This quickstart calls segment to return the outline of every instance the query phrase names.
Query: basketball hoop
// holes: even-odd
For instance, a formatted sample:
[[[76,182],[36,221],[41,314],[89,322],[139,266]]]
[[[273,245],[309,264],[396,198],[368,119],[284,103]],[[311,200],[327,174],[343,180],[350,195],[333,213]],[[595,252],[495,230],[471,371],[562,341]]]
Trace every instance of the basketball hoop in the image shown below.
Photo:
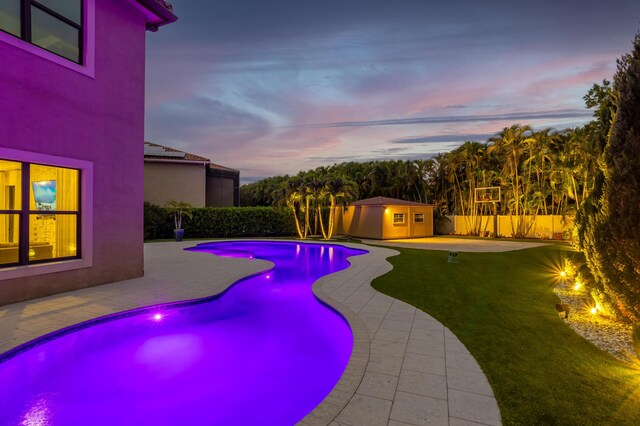
[[[481,187],[475,189],[474,194],[474,204],[487,203],[496,203],[500,202],[501,196],[501,187]]]
[[[476,205],[484,203],[493,203],[493,220],[494,238],[498,238],[499,232],[498,228],[498,224],[497,203],[499,203],[501,199],[501,187],[481,187],[475,189],[474,194],[474,202]]]

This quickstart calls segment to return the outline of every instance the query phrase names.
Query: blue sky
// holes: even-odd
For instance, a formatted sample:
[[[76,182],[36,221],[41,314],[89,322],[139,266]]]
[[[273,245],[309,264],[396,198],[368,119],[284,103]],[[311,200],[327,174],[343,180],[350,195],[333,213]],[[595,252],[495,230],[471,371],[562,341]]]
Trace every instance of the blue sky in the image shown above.
[[[560,129],[580,125],[591,118],[581,99],[591,85],[615,74],[615,60],[630,49],[633,37],[640,28],[640,1],[625,0],[612,2],[564,0],[512,1],[350,0],[300,1],[280,0],[172,0],[179,21],[147,36],[146,139],[210,158],[213,162],[241,170],[242,182],[347,161],[422,158],[453,149],[465,140],[484,140],[506,126],[517,123]]]

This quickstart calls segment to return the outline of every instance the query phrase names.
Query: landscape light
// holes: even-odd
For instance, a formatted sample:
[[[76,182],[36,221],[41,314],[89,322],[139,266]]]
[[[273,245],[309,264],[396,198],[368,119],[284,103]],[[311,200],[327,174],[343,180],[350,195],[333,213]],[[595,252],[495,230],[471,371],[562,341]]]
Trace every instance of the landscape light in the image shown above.
[[[590,312],[591,314],[595,314],[597,313],[597,309],[594,307],[592,308],[591,308]]]
[[[581,283],[578,281],[576,281],[574,286],[573,287],[574,290],[576,291],[580,289],[581,287]]]
[[[563,279],[564,278],[566,277],[566,273],[563,269],[560,273],[560,275]]]

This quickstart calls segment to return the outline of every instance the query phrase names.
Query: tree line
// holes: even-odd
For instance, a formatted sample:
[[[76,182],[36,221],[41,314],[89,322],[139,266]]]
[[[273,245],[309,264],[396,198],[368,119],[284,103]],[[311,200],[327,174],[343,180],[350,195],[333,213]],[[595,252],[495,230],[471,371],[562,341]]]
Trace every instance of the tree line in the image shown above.
[[[241,187],[241,206],[281,205],[284,188],[298,187],[300,193],[317,192],[324,182],[341,181],[351,187],[344,201],[382,196],[433,204],[437,216],[462,215],[471,218],[471,222],[479,224],[470,227],[472,234],[480,234],[479,222],[474,220],[476,216],[494,213],[491,203],[476,203],[477,188],[499,187],[501,196],[497,204],[498,214],[516,216],[554,214],[558,215],[575,214],[583,201],[594,188],[598,157],[602,154],[603,146],[599,138],[601,130],[598,122],[592,122],[582,127],[560,131],[548,129],[536,131],[529,125],[515,125],[506,128],[484,142],[468,141],[452,151],[426,159],[348,162],[301,172],[294,176],[281,176],[264,179]],[[587,104],[610,101],[610,83],[605,80],[601,85],[595,84],[585,97]],[[529,231],[523,228],[525,221],[521,220],[513,235],[523,238]]]

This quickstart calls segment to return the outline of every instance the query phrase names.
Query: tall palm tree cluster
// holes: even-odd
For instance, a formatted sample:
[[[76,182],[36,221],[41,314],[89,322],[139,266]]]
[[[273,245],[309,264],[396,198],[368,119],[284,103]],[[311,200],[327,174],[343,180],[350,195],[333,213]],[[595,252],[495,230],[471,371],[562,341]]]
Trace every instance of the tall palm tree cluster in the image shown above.
[[[337,177],[326,172],[326,169],[320,168],[312,172],[300,174],[296,177],[284,180],[269,194],[270,201],[274,205],[291,209],[294,219],[297,233],[300,239],[306,239],[310,234],[319,235],[318,229],[323,239],[328,240],[332,238],[335,226],[337,207],[344,206],[354,199],[357,193],[355,185],[351,182],[341,177]]]
[[[340,200],[347,202],[356,195],[360,198],[383,196],[434,204],[437,216],[460,215],[470,218],[470,223],[479,223],[475,217],[493,214],[493,206],[486,203],[476,203],[476,188],[500,187],[501,198],[497,204],[498,214],[518,217],[554,214],[559,215],[574,214],[593,187],[601,148],[594,140],[592,126],[556,132],[548,129],[535,132],[530,126],[514,125],[506,128],[485,142],[466,142],[453,151],[437,155],[431,159],[348,162],[299,173],[295,177],[283,176],[264,179],[241,188],[241,203],[248,206],[269,205],[283,205],[283,200],[288,200],[312,216],[313,224],[322,224],[318,213],[313,217],[317,205],[323,206],[332,193],[330,182],[340,181],[352,188]],[[514,236],[523,237],[529,232],[523,226],[534,222],[520,220],[514,231]],[[477,234],[481,232],[479,225],[467,227]],[[300,224],[300,235],[304,236],[307,229]]]
[[[474,220],[476,216],[492,213],[492,205],[485,203],[477,203],[477,190],[481,188],[500,187],[500,195],[495,213],[520,218],[526,216],[575,214],[584,199],[594,186],[599,150],[592,140],[590,126],[557,132],[550,129],[535,131],[529,126],[514,125],[504,129],[486,142],[466,142],[455,150],[436,156],[439,184],[434,201],[442,214],[455,214],[470,218],[470,223],[480,223]],[[525,237],[534,221],[516,220],[513,234],[517,237]],[[480,231],[478,226],[469,226],[476,234]]]

